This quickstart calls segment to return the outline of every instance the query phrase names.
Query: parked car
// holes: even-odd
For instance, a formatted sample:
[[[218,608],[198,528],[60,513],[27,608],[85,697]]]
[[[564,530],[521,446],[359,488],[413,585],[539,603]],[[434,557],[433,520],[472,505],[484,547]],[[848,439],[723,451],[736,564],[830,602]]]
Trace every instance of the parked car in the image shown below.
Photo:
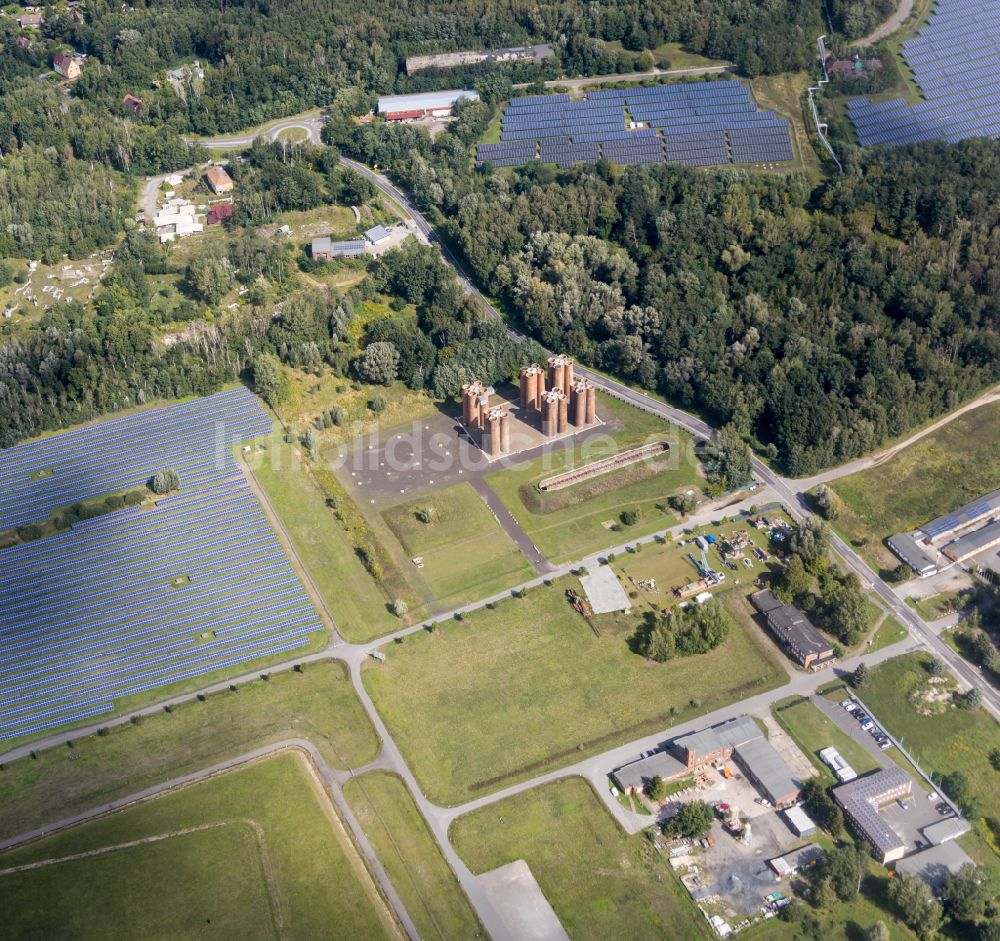
[[[943,816],[947,816],[951,813],[951,809],[947,803],[941,801],[936,808],[939,814]]]
[[[878,742],[881,749],[887,749],[892,747],[892,741],[889,739],[884,739]]]
[[[840,706],[849,712],[853,712],[857,707],[853,700],[849,699],[841,701]]]

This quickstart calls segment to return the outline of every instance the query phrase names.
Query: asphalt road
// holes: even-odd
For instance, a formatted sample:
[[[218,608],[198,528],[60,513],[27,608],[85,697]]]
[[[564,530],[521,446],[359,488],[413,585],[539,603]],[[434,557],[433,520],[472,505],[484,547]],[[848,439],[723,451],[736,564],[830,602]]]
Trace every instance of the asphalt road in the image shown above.
[[[895,593],[842,538],[834,534],[832,540],[834,550],[849,568],[857,574],[863,586],[871,588],[893,614],[928,651],[945,662],[965,688],[976,686],[982,691],[984,706],[1000,719],[1000,695],[979,669],[968,663],[935,634],[913,609],[909,608]],[[577,375],[590,379],[594,384],[618,398],[679,426],[697,437],[708,438],[714,430],[700,419],[620,382],[578,365]],[[459,282],[466,292],[478,298],[490,315],[502,319],[502,315],[476,287],[446,245],[437,239],[429,223],[403,192],[385,177],[354,161],[342,158],[343,162],[368,178],[385,194],[394,200],[410,213],[419,229],[439,245],[445,260],[455,268]],[[771,488],[796,521],[801,522],[813,513],[805,503],[803,483],[782,477],[755,456],[753,462],[755,477]],[[523,335],[509,328],[508,334],[523,341]]]

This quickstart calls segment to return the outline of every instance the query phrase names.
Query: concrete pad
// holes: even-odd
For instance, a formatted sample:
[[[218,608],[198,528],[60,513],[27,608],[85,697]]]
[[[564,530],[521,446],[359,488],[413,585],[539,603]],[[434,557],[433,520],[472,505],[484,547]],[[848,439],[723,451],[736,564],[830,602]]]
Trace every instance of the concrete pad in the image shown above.
[[[596,571],[581,578],[581,583],[594,613],[598,614],[629,610],[631,606],[631,601],[616,575],[610,566],[600,566]]]
[[[940,892],[947,877],[956,872],[964,865],[973,861],[954,841],[929,848],[900,860],[893,864],[897,872],[916,874],[936,893]]]
[[[524,860],[518,860],[478,876],[484,891],[513,938],[517,941],[570,941],[569,937]]]

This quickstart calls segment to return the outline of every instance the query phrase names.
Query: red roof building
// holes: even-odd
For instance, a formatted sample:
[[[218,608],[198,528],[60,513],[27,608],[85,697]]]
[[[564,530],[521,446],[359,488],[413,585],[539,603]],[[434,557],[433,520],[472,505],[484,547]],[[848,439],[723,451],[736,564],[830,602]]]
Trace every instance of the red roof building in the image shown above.
[[[426,112],[418,109],[405,111],[389,112],[384,115],[386,121],[397,121],[417,119],[422,118]]]
[[[123,99],[123,105],[133,114],[139,116],[143,110],[143,102],[138,98],[130,94],[126,94]]]
[[[209,208],[206,220],[208,225],[216,225],[227,221],[231,219],[233,214],[233,205],[228,203],[223,203]]]

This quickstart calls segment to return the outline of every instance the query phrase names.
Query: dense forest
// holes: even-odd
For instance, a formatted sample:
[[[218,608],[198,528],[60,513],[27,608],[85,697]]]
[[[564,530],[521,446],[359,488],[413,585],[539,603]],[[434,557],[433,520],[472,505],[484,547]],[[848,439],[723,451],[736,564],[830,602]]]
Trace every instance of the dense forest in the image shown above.
[[[704,173],[669,165],[644,168],[581,166],[562,172],[541,165],[506,174],[471,170],[460,126],[434,143],[413,128],[356,125],[336,119],[326,126],[328,139],[348,152],[389,165],[459,246],[477,277],[539,341],[624,376],[737,431],[796,475],[850,459],[955,404],[1000,376],[1000,253],[994,236],[1000,219],[1000,147],[988,140],[849,154],[847,172],[814,189],[802,175],[766,176],[733,169]]]

